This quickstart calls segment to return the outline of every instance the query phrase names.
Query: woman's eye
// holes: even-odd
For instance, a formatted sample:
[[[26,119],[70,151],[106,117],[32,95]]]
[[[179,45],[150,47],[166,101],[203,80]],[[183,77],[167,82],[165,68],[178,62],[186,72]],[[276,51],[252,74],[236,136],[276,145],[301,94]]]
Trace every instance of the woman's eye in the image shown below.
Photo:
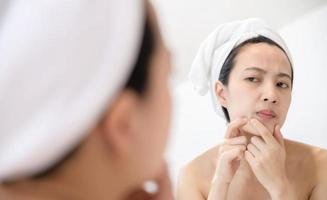
[[[245,79],[251,82],[258,82],[259,80],[255,77],[249,77]]]
[[[288,84],[282,82],[278,82],[277,85],[279,87],[284,88],[288,88]]]

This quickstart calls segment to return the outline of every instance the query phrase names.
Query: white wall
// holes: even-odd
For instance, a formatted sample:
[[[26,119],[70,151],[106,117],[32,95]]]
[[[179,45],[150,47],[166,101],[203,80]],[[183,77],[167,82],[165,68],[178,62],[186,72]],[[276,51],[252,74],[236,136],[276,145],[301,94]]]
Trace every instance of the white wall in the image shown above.
[[[302,17],[294,22],[287,25],[279,31],[287,43],[293,56],[295,76],[294,84],[293,99],[285,128],[286,137],[327,148],[327,3],[326,6],[322,7],[317,10]]]
[[[274,28],[279,28],[294,21],[302,16],[315,10],[322,6],[327,4],[327,0],[151,0],[156,8],[163,34],[175,57],[176,70],[174,74],[178,80],[185,80],[192,59],[204,37],[215,28],[218,24],[238,19],[253,17],[262,17]]]
[[[283,27],[280,32],[288,44],[293,56],[295,75],[293,96],[293,100],[288,117],[287,121],[283,129],[284,137],[327,148],[327,88],[327,61],[326,57],[327,53],[327,14],[327,5],[316,11],[306,15],[291,23]],[[173,123],[171,140],[168,149],[168,159],[174,184],[176,184],[177,175],[181,167],[188,161],[193,158],[198,154],[218,143],[223,136],[225,128],[225,122],[214,113],[212,109],[209,95],[203,97],[199,96],[194,92],[190,83],[185,81],[179,84],[173,91],[173,96],[175,104],[175,109],[173,117]]]

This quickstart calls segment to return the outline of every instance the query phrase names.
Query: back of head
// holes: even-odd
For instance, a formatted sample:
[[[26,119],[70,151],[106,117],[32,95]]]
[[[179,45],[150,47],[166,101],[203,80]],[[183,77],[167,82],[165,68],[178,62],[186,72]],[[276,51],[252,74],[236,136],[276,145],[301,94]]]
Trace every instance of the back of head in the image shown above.
[[[88,132],[98,121],[119,90],[123,87],[135,61],[140,43],[144,14],[144,2],[124,0],[114,1],[99,0],[94,3],[85,0],[68,2],[60,0],[53,2],[48,1],[39,3],[19,1],[11,1],[1,10],[5,10],[1,20],[0,49],[0,119],[0,181],[12,180],[33,175],[48,168],[59,160],[85,137]]]

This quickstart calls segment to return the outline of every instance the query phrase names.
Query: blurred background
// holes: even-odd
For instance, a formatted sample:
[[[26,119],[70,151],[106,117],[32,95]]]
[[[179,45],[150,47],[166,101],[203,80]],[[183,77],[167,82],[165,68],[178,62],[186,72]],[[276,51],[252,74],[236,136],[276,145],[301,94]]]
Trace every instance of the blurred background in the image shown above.
[[[176,184],[179,171],[186,163],[201,153],[220,142],[224,135],[226,125],[225,121],[214,113],[209,95],[203,96],[197,95],[188,81],[187,77],[190,66],[200,44],[209,33],[222,23],[250,17],[260,17],[264,19],[276,30],[282,35],[289,47],[294,60],[294,79],[293,98],[287,120],[282,130],[284,137],[313,145],[322,147],[327,149],[327,26],[327,0],[221,0],[151,0],[156,9],[165,40],[172,52],[174,68],[171,82],[174,108],[170,138],[167,151],[167,157],[174,187]]]

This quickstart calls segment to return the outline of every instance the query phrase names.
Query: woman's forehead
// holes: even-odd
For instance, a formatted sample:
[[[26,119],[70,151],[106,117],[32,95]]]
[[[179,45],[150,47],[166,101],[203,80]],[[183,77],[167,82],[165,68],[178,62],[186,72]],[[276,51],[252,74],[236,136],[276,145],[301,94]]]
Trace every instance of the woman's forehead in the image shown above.
[[[235,59],[235,65],[234,67],[236,71],[249,71],[249,69],[262,69],[261,71],[269,72],[279,72],[286,73],[291,75],[291,66],[288,58],[284,52],[277,46],[265,43],[257,43],[255,44],[248,44],[241,48],[237,55]],[[255,71],[259,71],[261,70],[257,70]]]

